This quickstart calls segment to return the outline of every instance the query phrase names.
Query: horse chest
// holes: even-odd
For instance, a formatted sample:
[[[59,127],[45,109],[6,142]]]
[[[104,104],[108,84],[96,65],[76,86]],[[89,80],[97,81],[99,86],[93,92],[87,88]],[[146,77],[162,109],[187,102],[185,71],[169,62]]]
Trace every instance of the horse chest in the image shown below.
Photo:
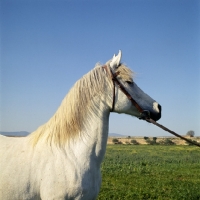
[[[96,198],[99,192],[101,183],[101,178],[100,169],[93,164],[89,162],[84,161],[80,162],[75,162],[74,159],[69,158],[64,160],[57,158],[53,165],[49,166],[46,166],[46,169],[44,171],[41,183],[41,195],[42,199],[72,199],[91,200]]]

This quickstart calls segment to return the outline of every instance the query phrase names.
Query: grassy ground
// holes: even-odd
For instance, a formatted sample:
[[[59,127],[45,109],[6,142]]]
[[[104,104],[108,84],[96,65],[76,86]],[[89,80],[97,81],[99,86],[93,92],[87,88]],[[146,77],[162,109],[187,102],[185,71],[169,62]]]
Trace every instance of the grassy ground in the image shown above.
[[[200,200],[200,148],[192,146],[176,146],[144,145],[107,145],[107,152],[102,167],[102,183],[101,190],[98,197],[98,200],[114,199],[119,200],[119,199],[144,200],[149,199],[172,200]]]

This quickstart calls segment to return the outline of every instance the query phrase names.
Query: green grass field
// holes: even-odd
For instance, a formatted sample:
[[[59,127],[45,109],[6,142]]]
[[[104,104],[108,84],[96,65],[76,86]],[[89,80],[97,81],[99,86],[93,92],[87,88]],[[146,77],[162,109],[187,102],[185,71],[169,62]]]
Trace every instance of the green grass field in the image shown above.
[[[102,174],[102,184],[98,199],[99,200],[113,199],[120,200],[118,199],[144,200],[148,199],[171,200],[200,200],[200,148],[193,146],[177,146],[145,145],[108,145],[105,158],[101,168]]]

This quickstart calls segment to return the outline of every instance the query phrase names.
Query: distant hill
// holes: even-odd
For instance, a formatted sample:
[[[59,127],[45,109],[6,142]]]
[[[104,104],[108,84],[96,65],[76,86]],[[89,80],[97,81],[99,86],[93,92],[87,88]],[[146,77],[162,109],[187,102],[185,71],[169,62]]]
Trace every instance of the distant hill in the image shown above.
[[[17,138],[17,136],[21,137],[26,136],[31,133],[28,132],[26,131],[13,132],[9,132],[1,131],[0,132],[1,135],[10,136],[16,136]],[[115,133],[109,133],[109,137],[127,137],[127,135],[123,135]]]
[[[109,133],[109,135],[107,136],[112,137],[127,137],[127,135],[123,135],[115,133]]]
[[[6,132],[0,131],[1,136],[2,135],[9,136],[13,136],[17,137],[17,136],[21,137],[26,136],[30,133],[26,131],[14,132]]]

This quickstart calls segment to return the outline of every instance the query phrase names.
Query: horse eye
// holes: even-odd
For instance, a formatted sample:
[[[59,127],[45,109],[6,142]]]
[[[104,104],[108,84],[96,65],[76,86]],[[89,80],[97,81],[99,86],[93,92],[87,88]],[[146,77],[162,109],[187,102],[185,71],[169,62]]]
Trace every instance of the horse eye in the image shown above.
[[[133,85],[133,82],[131,81],[126,81],[126,83],[130,84],[128,85]]]

